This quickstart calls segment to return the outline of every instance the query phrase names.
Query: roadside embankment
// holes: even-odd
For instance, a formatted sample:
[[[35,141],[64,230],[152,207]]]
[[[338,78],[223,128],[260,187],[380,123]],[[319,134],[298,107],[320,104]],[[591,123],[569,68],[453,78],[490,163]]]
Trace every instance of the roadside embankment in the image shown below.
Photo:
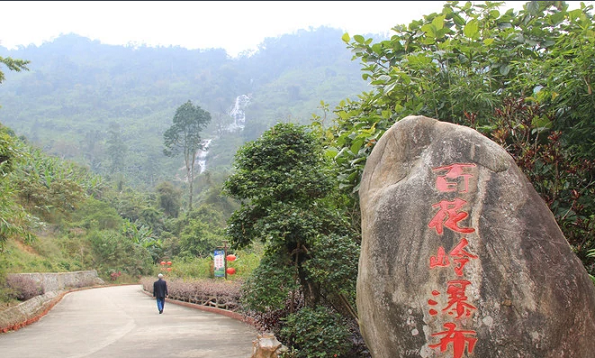
[[[26,276],[38,283],[43,289],[44,294],[32,298],[16,306],[0,311],[0,333],[4,333],[13,330],[17,330],[40,319],[53,307],[57,304],[66,293],[76,289],[104,284],[104,281],[99,278],[95,270],[84,271],[57,273],[32,273],[10,274],[17,275]]]

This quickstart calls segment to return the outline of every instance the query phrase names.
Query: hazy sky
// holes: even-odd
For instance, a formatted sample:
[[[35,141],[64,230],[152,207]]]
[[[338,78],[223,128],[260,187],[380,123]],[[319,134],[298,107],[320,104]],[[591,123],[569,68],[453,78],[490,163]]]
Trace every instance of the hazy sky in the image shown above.
[[[328,26],[344,30],[351,35],[371,33],[388,33],[395,24],[406,24],[427,14],[441,10],[444,1],[199,1],[76,1],[1,1],[0,46],[15,48],[19,45],[40,44],[52,40],[62,34],[75,33],[106,44],[162,46],[179,46],[191,49],[224,48],[232,57],[247,49],[253,49],[267,37],[275,37],[298,30]],[[507,3],[519,10],[526,1]],[[571,0],[571,8],[579,8],[578,2]],[[588,5],[594,1],[586,1]]]

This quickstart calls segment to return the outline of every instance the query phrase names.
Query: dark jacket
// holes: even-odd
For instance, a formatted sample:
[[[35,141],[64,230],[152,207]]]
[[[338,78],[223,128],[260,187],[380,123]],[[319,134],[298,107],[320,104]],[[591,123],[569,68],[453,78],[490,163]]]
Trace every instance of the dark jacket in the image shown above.
[[[168,294],[167,285],[166,281],[160,278],[159,279],[159,280],[154,282],[153,292],[153,296],[157,298],[165,298]]]

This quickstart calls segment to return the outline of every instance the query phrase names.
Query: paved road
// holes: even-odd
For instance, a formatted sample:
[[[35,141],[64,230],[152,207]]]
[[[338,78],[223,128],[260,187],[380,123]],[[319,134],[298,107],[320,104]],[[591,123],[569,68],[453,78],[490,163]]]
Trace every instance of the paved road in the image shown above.
[[[69,293],[45,316],[35,323],[14,332],[0,334],[0,358],[147,358],[160,357],[249,358],[252,352],[252,342],[256,337],[257,331],[249,325],[224,316],[176,305],[167,302],[163,314],[159,315],[154,299],[142,293],[140,285],[91,289]]]

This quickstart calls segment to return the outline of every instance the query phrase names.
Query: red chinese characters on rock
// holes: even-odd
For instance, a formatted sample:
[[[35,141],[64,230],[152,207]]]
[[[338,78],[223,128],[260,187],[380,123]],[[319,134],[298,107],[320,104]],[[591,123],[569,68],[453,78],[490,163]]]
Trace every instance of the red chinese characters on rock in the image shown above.
[[[470,317],[478,309],[469,300],[467,293],[468,287],[472,286],[472,282],[463,278],[465,265],[478,257],[467,250],[469,243],[467,237],[461,237],[456,246],[447,253],[443,246],[439,247],[435,256],[430,256],[429,269],[449,268],[452,262],[453,273],[459,278],[447,281],[446,294],[443,307],[439,307],[441,293],[438,289],[431,292],[432,298],[427,300],[430,315],[437,316],[441,313],[458,321],[459,328],[455,322],[447,322],[443,324],[446,331],[432,334],[433,337],[441,337],[438,343],[429,345],[429,347],[435,349],[439,348],[442,353],[446,352],[451,345],[453,358],[461,358],[465,353],[465,348],[469,354],[473,353],[477,340],[475,331],[463,329],[466,321],[460,320]],[[470,234],[475,232],[474,227],[466,227],[463,222],[469,215],[464,209],[468,202],[460,198],[454,198],[454,200],[442,200],[431,206],[439,209],[429,223],[428,227],[435,230],[438,235],[442,236],[445,228],[460,234]],[[474,176],[475,164],[470,163],[458,164],[449,165],[433,168],[432,171],[437,174],[436,181],[436,190],[443,193],[455,192],[458,194],[469,193],[471,180]]]
[[[474,168],[477,166],[474,164],[451,164],[453,165],[444,166],[436,168],[432,168],[434,172],[445,172],[444,175],[438,175],[436,181],[436,187],[438,191],[445,192],[452,192],[457,191],[457,189],[460,185],[459,181],[456,180],[459,178],[463,178],[464,189],[458,193],[467,193],[469,190],[469,179],[474,176],[468,173],[464,173],[464,168]],[[455,181],[448,181],[449,178]]]
[[[477,256],[473,255],[463,249],[468,245],[468,240],[463,237],[455,248],[452,249],[448,256],[446,255],[443,246],[439,247],[437,256],[430,257],[430,269],[437,267],[448,267],[450,264],[449,255],[457,265],[454,268],[455,274],[458,276],[463,276],[463,270],[464,266],[468,263],[470,259],[477,259]]]
[[[475,331],[467,330],[456,330],[456,324],[449,322],[443,325],[448,330],[431,335],[434,336],[443,336],[438,344],[429,345],[429,347],[434,349],[439,347],[441,352],[445,352],[448,348],[449,343],[453,345],[453,358],[460,358],[464,355],[465,346],[467,346],[468,352],[472,354],[477,338],[468,336],[477,334]]]
[[[466,294],[466,287],[472,283],[466,280],[452,280],[447,283],[448,287],[447,289],[448,299],[447,306],[442,311],[450,315],[454,315],[456,312],[456,318],[469,317],[476,308],[468,302],[468,298]],[[438,302],[434,299],[429,299],[428,304],[432,307],[438,306]],[[439,313],[436,309],[432,308],[428,311],[433,317]],[[433,289],[432,295],[436,298],[442,294],[438,291]]]
[[[472,283],[466,280],[453,280],[448,282],[447,294],[449,295],[448,306],[442,310],[448,312],[448,314],[452,315],[455,313],[457,314],[456,318],[460,318],[464,316],[468,317],[471,315],[471,311],[477,308],[467,302],[468,299],[466,295],[466,287]]]
[[[434,228],[439,235],[443,235],[443,226],[445,226],[452,231],[460,233],[473,233],[476,229],[464,227],[459,227],[459,222],[468,217],[468,213],[460,210],[467,202],[464,200],[457,198],[454,201],[448,201],[444,200],[433,205],[434,208],[439,208],[439,210],[427,226],[431,228]]]

